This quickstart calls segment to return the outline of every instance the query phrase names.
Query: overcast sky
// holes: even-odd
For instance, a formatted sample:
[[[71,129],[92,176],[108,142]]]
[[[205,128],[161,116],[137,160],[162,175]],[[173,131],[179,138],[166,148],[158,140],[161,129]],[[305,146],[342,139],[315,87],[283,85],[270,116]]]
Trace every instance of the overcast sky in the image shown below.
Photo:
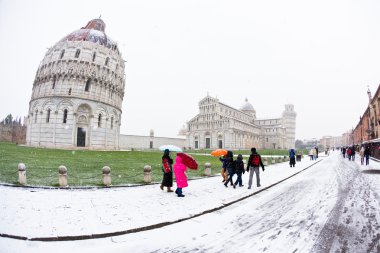
[[[198,0],[184,1],[176,0],[90,1],[68,0],[63,1],[41,0],[0,0],[0,120],[10,113],[15,116],[27,116],[35,72],[48,47],[52,46],[69,33],[86,25],[88,21],[100,16],[106,24],[106,34],[117,42],[126,61],[126,85],[122,117],[121,134],[148,135],[151,128],[157,136],[176,137],[179,130],[184,124],[198,113],[198,102],[208,93],[228,105],[239,109],[246,97],[256,110],[258,118],[280,116],[286,103],[293,103],[297,114],[296,139],[320,138],[325,135],[339,135],[355,126],[368,105],[367,86],[375,93],[380,81],[380,1],[372,0],[290,0],[246,1]]]

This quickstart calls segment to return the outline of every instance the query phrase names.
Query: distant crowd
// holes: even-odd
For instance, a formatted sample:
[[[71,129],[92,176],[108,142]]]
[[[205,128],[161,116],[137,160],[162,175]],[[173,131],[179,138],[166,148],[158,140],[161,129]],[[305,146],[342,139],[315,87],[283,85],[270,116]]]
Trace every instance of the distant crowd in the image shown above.
[[[360,153],[359,154],[361,161],[361,165],[364,165],[364,161],[366,166],[367,165],[369,165],[370,151],[370,147],[368,146],[366,147],[362,145],[359,150],[359,146],[353,145],[354,146],[343,147],[342,146],[341,151],[343,158],[348,158],[348,160],[353,161],[355,161],[356,153]]]

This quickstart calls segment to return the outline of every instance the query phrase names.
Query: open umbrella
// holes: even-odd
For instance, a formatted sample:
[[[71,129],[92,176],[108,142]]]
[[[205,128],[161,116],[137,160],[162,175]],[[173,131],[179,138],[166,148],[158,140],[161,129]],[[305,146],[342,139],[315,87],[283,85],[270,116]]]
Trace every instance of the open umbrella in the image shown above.
[[[180,156],[182,159],[182,163],[187,167],[193,170],[197,170],[198,169],[198,165],[195,159],[191,156],[185,153],[177,153],[177,156]]]
[[[174,145],[163,145],[159,147],[159,150],[163,151],[167,149],[170,151],[177,152],[182,152],[182,149]]]
[[[223,149],[218,149],[211,152],[212,157],[213,156],[217,156],[218,157],[223,156],[227,154],[227,150]]]

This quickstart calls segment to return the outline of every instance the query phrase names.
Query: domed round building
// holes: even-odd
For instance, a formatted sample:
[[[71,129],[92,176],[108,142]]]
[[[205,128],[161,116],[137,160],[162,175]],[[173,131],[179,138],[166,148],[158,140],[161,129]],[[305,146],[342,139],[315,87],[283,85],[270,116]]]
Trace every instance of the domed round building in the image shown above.
[[[75,31],[66,36],[48,50],[37,71],[33,85],[32,95],[29,105],[29,111],[27,123],[27,145],[34,146],[60,148],[80,148],[113,150],[119,148],[120,128],[122,112],[121,108],[124,95],[125,84],[124,61],[116,43],[105,34],[105,23],[100,19],[93,19],[85,27]]]

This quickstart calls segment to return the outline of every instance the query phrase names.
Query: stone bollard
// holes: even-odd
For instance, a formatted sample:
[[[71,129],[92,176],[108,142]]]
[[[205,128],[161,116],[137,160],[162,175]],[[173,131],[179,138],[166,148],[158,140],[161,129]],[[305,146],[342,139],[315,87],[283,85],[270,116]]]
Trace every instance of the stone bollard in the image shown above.
[[[60,165],[58,169],[59,171],[59,186],[62,187],[67,187],[68,183],[67,174],[67,168],[65,166],[61,165],[61,167]]]
[[[26,167],[24,163],[19,163],[18,166],[19,182],[19,184],[24,185],[26,185]]]
[[[109,186],[110,186],[112,181],[111,180],[111,173],[110,175],[111,170],[109,166],[104,166],[102,169],[102,173],[103,185],[108,187]]]
[[[211,163],[207,162],[204,164],[204,175],[207,176],[211,176]]]
[[[151,170],[152,172],[151,166],[147,165],[145,165],[144,168],[144,182],[147,183],[151,183],[152,179]]]
[[[272,161],[271,159],[272,164],[275,164],[276,162],[276,158],[272,157]]]
[[[268,166],[268,159],[269,158],[265,157],[263,162],[264,166]]]

